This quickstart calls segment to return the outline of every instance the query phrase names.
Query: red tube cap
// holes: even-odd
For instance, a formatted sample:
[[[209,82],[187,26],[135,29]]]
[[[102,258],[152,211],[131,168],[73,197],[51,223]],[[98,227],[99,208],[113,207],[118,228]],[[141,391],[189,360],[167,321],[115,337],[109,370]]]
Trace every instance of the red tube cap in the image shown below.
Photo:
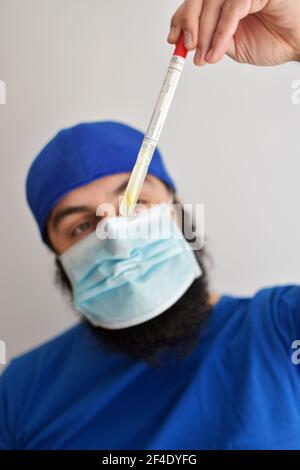
[[[177,43],[175,48],[174,55],[176,55],[180,56],[184,58],[186,58],[188,52],[184,45],[184,37],[183,33],[182,33]]]

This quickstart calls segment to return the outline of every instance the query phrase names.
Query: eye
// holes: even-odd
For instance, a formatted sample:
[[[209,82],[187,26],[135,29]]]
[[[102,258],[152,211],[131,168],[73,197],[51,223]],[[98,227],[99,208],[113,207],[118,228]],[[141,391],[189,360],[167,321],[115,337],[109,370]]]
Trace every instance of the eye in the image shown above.
[[[90,221],[86,221],[76,226],[71,233],[71,235],[72,237],[80,235],[86,232],[91,230],[92,226],[91,222]]]

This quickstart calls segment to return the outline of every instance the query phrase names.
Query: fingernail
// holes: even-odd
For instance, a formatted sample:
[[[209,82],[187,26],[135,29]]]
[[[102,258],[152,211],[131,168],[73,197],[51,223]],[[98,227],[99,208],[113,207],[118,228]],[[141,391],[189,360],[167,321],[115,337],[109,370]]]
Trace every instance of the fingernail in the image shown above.
[[[171,40],[175,39],[176,35],[176,30],[178,29],[174,26],[173,25],[170,29],[169,34],[167,39],[170,40]]]
[[[201,53],[200,49],[197,49],[194,57],[194,62],[197,64],[195,65],[199,65],[201,60]]]
[[[185,31],[184,34],[184,44],[186,48],[188,48],[192,47],[193,40],[192,39],[192,35],[190,31]]]
[[[206,65],[206,62],[201,51],[201,49],[197,48],[194,58],[194,61],[195,65],[199,66],[203,66]]]
[[[213,49],[210,49],[205,58],[205,59],[210,60],[213,54]]]

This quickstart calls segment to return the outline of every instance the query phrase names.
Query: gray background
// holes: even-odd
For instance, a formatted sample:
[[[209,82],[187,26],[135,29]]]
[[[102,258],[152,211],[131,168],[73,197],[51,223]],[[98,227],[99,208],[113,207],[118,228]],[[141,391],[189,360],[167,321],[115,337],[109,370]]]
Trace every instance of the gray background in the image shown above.
[[[166,40],[170,16],[179,2],[165,0],[0,0],[0,78],[7,84],[7,105],[0,105],[1,179],[1,276],[0,339],[6,341],[8,359],[53,336],[75,321],[74,313],[53,284],[53,259],[41,242],[24,197],[24,181],[28,167],[34,156],[58,129],[83,121],[107,119],[119,119],[145,130],[172,51]],[[299,138],[300,106],[291,104],[292,82],[300,78],[300,65],[293,63],[273,68],[259,68],[236,64],[228,59],[217,65],[198,70],[189,58],[161,138],[160,144],[171,172],[178,184],[182,198],[188,202],[205,203],[206,247],[215,262],[210,268],[211,286],[217,292],[238,295],[250,295],[260,288],[277,284],[300,282],[300,223],[299,218],[300,190],[299,181],[300,171]]]

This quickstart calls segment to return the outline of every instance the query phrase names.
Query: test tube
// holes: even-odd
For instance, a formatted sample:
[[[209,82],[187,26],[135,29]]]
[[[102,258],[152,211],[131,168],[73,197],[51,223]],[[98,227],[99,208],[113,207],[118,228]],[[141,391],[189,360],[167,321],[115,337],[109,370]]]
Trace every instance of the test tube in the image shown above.
[[[169,109],[186,60],[187,51],[184,45],[183,35],[181,35],[177,43],[164,80],[149,123],[147,131],[145,135],[126,189],[120,204],[120,214],[124,216],[129,216],[133,214],[135,206],[138,200],[152,157],[157,146],[160,135]]]

